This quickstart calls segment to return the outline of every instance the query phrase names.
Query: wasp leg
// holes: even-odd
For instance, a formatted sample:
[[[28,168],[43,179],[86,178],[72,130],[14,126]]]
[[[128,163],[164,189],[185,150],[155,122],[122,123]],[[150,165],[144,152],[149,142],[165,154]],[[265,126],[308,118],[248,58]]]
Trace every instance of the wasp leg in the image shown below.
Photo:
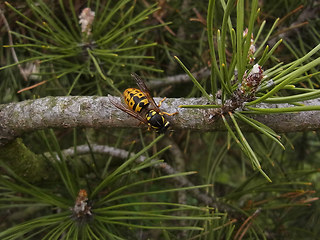
[[[165,112],[161,112],[161,113],[169,116],[174,116],[172,115],[178,114],[178,112],[170,113]]]
[[[177,112],[173,113],[161,112],[163,114],[170,116],[177,114],[179,113]],[[167,99],[166,98],[165,96],[162,100],[161,99],[158,105],[159,109],[160,108],[163,101]]]
[[[159,103],[158,106],[160,108],[162,103],[166,98],[165,96]]]

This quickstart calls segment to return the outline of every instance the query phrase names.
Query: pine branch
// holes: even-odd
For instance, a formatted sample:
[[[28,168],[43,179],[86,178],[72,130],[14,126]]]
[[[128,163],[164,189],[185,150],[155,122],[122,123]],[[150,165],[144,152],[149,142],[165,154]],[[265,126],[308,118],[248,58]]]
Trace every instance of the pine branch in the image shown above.
[[[0,145],[4,145],[15,138],[25,133],[41,129],[52,128],[69,128],[78,127],[101,128],[109,127],[110,128],[130,127],[137,128],[147,128],[143,124],[139,124],[139,121],[118,109],[111,104],[108,97],[86,96],[87,97],[73,96],[67,97],[49,97],[33,100],[22,101],[22,102],[0,105]],[[173,130],[186,129],[204,131],[225,131],[224,124],[219,120],[209,120],[213,109],[178,108],[179,105],[203,105],[208,103],[205,98],[170,98],[165,101],[161,108],[168,112],[174,112],[179,111],[179,114],[167,119],[171,122]],[[320,128],[320,111],[308,111],[303,112],[276,114],[254,115],[253,118],[269,126],[276,132],[288,132],[314,130]],[[293,106],[288,104],[267,104],[263,103],[256,106],[256,107],[265,109],[270,108],[279,108]],[[310,106],[320,106],[320,99],[315,99],[302,102],[301,103]],[[253,131],[248,125],[239,125],[243,131]],[[120,98],[112,97],[116,101],[120,101]],[[155,98],[157,103],[160,99]]]
[[[132,157],[136,153],[129,153],[128,151],[121,149],[104,145],[91,144],[91,146],[85,145],[81,145],[76,147],[77,154],[88,154],[92,152],[97,153],[104,154],[108,154],[112,156],[124,159],[128,158],[128,156]],[[222,210],[228,207],[226,206],[220,206],[216,199],[205,194],[200,191],[200,190],[196,188],[191,190],[190,189],[190,193],[197,199],[201,202],[207,205],[214,206],[216,209],[219,205]],[[161,170],[165,174],[169,175],[179,173],[172,166],[165,162],[153,165],[155,168]],[[185,176],[181,177],[173,178],[172,181],[174,181],[181,187],[189,186],[188,187],[196,186],[191,182]],[[74,156],[74,146],[68,149],[62,150],[62,154],[65,156]],[[145,161],[146,157],[141,155],[136,161],[138,163]],[[154,162],[158,161],[158,158],[151,161]],[[45,155],[49,155],[48,153]],[[57,158],[58,160],[58,155]]]

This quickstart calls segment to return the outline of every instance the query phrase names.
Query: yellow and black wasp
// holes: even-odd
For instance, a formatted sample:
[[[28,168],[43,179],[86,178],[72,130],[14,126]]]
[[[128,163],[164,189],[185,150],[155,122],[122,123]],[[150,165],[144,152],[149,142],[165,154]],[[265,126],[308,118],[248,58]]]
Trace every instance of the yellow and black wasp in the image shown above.
[[[179,112],[171,113],[172,114],[159,110],[162,103],[166,98],[162,99],[159,103],[159,105],[157,105],[151,95],[149,90],[142,79],[136,74],[132,73],[131,75],[135,80],[137,84],[140,89],[133,88],[129,88],[125,90],[123,94],[125,105],[121,103],[110,100],[112,104],[121,110],[134,117],[140,121],[146,124],[153,129],[158,133],[165,133],[168,128],[169,128],[170,124],[164,117],[165,114],[171,116]]]

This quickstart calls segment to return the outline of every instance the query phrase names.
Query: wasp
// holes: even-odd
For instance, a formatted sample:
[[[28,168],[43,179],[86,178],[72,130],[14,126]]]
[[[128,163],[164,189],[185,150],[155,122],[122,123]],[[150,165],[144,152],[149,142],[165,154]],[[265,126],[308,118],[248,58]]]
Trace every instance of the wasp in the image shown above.
[[[172,116],[178,113],[178,112],[173,113],[169,113],[161,111],[160,107],[162,103],[166,98],[162,99],[157,106],[154,100],[150,93],[150,92],[145,83],[137,74],[133,73],[131,75],[135,80],[139,88],[140,89],[133,88],[129,88],[124,91],[123,96],[125,104],[120,103],[110,100],[113,105],[130,115],[139,120],[139,121],[148,125],[149,129],[152,128],[158,133],[165,133],[170,126],[170,123],[165,119],[164,115]]]

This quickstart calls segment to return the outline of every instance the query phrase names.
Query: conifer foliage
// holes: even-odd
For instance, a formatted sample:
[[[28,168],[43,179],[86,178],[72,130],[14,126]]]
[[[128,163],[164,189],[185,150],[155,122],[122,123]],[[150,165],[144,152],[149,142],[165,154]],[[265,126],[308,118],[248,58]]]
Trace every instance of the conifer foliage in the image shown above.
[[[20,137],[0,147],[0,240],[24,239],[240,239],[317,239],[320,235],[319,224],[320,212],[318,195],[319,187],[319,131],[309,132],[283,133],[274,131],[273,126],[257,121],[256,116],[272,115],[276,119],[281,113],[319,112],[320,106],[305,103],[319,99],[320,29],[318,12],[320,8],[318,1],[256,0],[163,1],[95,0],[63,1],[29,0],[0,3],[0,57],[0,114],[10,104],[27,100],[24,105],[32,106],[21,122],[13,112],[2,116],[11,116],[0,120],[0,142],[11,133],[2,122],[20,124],[28,130],[28,134],[18,133]],[[77,125],[78,118],[71,123],[63,120],[53,129],[46,127],[45,117],[39,117],[35,100],[50,99],[50,110],[68,116],[89,109],[88,102],[74,109],[59,103],[58,99],[69,96],[90,97],[91,102],[96,97],[105,97],[110,122],[121,122],[114,128],[98,128],[100,121],[91,116],[78,114],[79,118],[85,117],[93,128],[69,128]],[[184,123],[196,124],[195,118],[204,118],[203,123],[210,125],[221,124],[223,132],[192,131],[181,127]],[[161,123],[150,120],[154,115],[167,124],[166,133],[152,130],[152,126]],[[132,129],[120,123],[127,119],[138,124]],[[166,114],[166,106],[177,109],[177,114]],[[167,96],[168,100],[154,101],[152,96]],[[125,99],[122,92],[129,87],[132,94]],[[19,111],[19,105],[10,105],[14,111]]]

